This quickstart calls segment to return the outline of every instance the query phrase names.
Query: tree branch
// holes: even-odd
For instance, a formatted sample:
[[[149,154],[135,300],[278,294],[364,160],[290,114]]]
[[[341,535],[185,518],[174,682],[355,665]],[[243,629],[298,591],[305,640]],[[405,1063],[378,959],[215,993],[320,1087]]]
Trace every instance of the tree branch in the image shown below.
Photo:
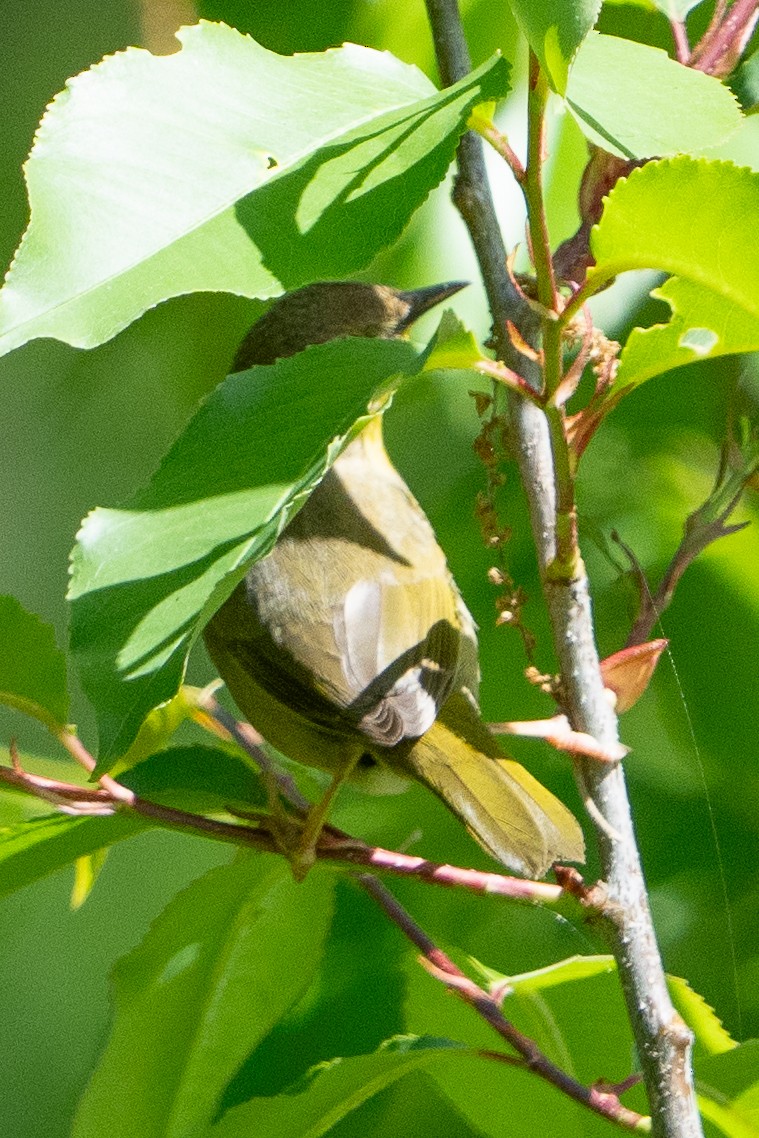
[[[421,962],[429,973],[467,1003],[521,1056],[527,1069],[591,1111],[624,1128],[632,1130],[647,1129],[645,1118],[623,1105],[613,1091],[583,1085],[552,1063],[532,1039],[520,1032],[503,1014],[496,998],[465,975],[427,935],[379,880],[368,874],[360,874],[357,879],[403,933],[422,953]],[[488,1057],[499,1058],[497,1053],[487,1052]],[[510,1056],[501,1056],[503,1061],[513,1061]]]
[[[35,775],[22,769],[12,744],[13,767],[0,766],[0,784],[48,802],[65,813],[84,816],[113,814],[118,811],[131,811],[166,828],[207,837],[217,841],[267,852],[285,854],[268,826],[266,814],[239,815],[256,821],[256,826],[228,822],[178,809],[140,797],[127,787],[106,775],[97,787],[78,785]],[[330,826],[325,826],[315,852],[317,859],[414,878],[429,884],[463,889],[476,894],[507,897],[513,900],[549,905],[558,903],[566,893],[564,886],[433,862],[424,858],[369,845]],[[90,771],[94,766],[94,760],[78,740],[81,765]]]
[[[654,1133],[661,1137],[695,1138],[702,1133],[689,1069],[692,1036],[672,1006],[654,933],[638,851],[636,845],[622,767],[577,760],[582,779],[606,826],[595,830],[610,901],[604,924],[617,964],[641,1061],[652,1114]],[[551,573],[557,554],[555,467],[547,421],[541,410],[512,392],[509,399],[518,464],[529,503],[531,522],[572,728],[592,734],[606,751],[619,744],[616,718],[605,695],[594,635],[588,580],[579,553],[572,576]],[[469,228],[494,316],[494,340],[499,357],[511,365],[505,319],[512,319],[524,339],[534,341],[535,323],[507,286],[506,256],[484,173],[479,139],[466,135],[458,152],[459,171],[454,198]],[[469,66],[457,0],[426,0],[441,74],[447,83],[463,77]],[[514,368],[523,372],[525,360]]]
[[[759,4],[756,0],[737,0],[728,10],[725,3],[719,0],[708,28],[689,58],[689,66],[720,78],[726,77],[733,70],[750,38],[756,23]]]
[[[686,27],[684,21],[672,17],[669,21],[676,53],[676,58],[681,64],[686,65],[690,57],[690,46]]]
[[[654,626],[671,603],[680,580],[690,565],[709,545],[722,538],[741,531],[748,525],[748,521],[728,524],[728,520],[740,501],[746,485],[759,469],[759,441],[750,435],[741,440],[728,437],[724,444],[714,486],[705,501],[687,517],[682,538],[655,592],[651,591],[646,576],[633,551],[615,533],[613,536],[629,560],[638,584],[639,596],[639,611],[626,642],[626,646],[641,644],[649,639]]]

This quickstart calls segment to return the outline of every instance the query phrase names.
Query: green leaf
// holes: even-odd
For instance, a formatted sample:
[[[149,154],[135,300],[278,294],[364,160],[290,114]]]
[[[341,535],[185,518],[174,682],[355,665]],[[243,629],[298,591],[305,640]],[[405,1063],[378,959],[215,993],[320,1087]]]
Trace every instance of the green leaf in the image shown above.
[[[667,981],[671,997],[675,1006],[694,1033],[697,1045],[709,1054],[721,1054],[738,1046],[725,1029],[714,1011],[700,994],[694,991],[686,980],[680,977],[668,976]]]
[[[759,318],[736,306],[734,302],[692,281],[673,276],[651,292],[652,296],[667,302],[673,311],[669,322],[644,329],[633,328],[620,356],[620,365],[609,396],[627,392],[654,376],[700,359],[759,350]]]
[[[72,1133],[74,1138],[185,1138],[212,1123],[223,1089],[247,1055],[308,988],[320,960],[331,915],[332,878],[316,870],[301,884],[295,884],[288,866],[264,857],[241,856],[232,864],[212,871],[177,896],[154,924],[142,944],[117,964],[113,977],[116,1009],[112,1032],[104,1054],[81,1103]]]
[[[581,43],[593,27],[600,12],[602,0],[564,0],[558,4],[553,0],[511,0],[511,6],[515,17],[546,74],[553,89],[561,94],[565,93],[569,67]]]
[[[81,908],[89,897],[106,862],[109,848],[105,847],[77,858],[74,864],[74,883],[72,889],[70,904],[71,909],[75,911]]]
[[[17,709],[40,720],[53,731],[60,729],[65,723],[68,715],[68,700],[65,657],[56,644],[53,629],[25,609],[13,596],[0,596],[0,703]]]
[[[443,315],[437,330],[424,353],[423,371],[428,372],[436,370],[469,369],[485,357],[485,353],[470,330],[463,325],[454,312],[448,310]]]
[[[421,358],[408,342],[356,339],[319,344],[296,356],[230,376],[212,393],[167,455],[151,483],[124,510],[97,509],[84,520],[72,558],[72,646],[85,690],[97,709],[101,743],[100,770],[105,769],[128,749],[146,713],[176,693],[182,680],[188,651],[202,624],[232,589],[248,562],[267,553],[279,533],[337,455],[354,422],[365,412],[373,392],[395,375],[417,371]]]
[[[320,1138],[369,1099],[413,1071],[432,1070],[436,1065],[452,1065],[457,1078],[466,1077],[474,1067],[485,1062],[447,1040],[407,1037],[390,1041],[374,1054],[335,1059],[315,1067],[304,1080],[302,1085],[276,1097],[254,1099],[229,1111],[203,1138],[211,1138],[273,1138]]]
[[[176,695],[165,703],[151,711],[142,724],[133,743],[112,770],[114,777],[120,777],[121,773],[143,762],[151,756],[168,748],[172,737],[182,724],[191,719],[198,708],[198,700],[202,693],[202,689],[183,684]]]
[[[580,48],[571,70],[566,95],[567,103],[586,137],[604,149],[624,158],[664,157],[680,153],[699,155],[723,142],[741,126],[742,118],[738,103],[728,88],[716,79],[671,60],[662,50],[622,38],[592,33]]]
[[[132,768],[121,780],[143,798],[197,813],[217,813],[236,803],[248,808],[263,805],[265,798],[255,773],[236,755],[217,748],[196,745],[169,749]],[[125,811],[109,816],[87,817],[58,814],[38,818],[0,829],[0,896],[10,893],[119,841],[159,825],[159,820],[149,820]],[[50,777],[60,777],[60,763],[48,771]]]
[[[195,744],[174,747],[158,752],[121,775],[120,780],[142,798],[192,812],[209,814],[223,812],[227,806],[238,805],[249,808],[266,804],[266,797],[256,772],[243,760],[236,749],[227,751],[220,748]]]
[[[577,955],[548,966],[508,978],[515,995],[528,996],[533,993],[543,992],[560,985],[568,984],[616,972],[616,967],[613,957],[609,955],[583,956]]]
[[[759,202],[759,174],[727,164],[682,157],[647,164],[616,185],[608,198],[600,223],[592,232],[591,249],[597,263],[588,273],[588,287],[593,290],[625,270],[648,268],[659,269],[682,276],[711,291],[753,318],[759,317],[759,262],[754,254],[755,225]]]
[[[730,79],[730,85],[743,107],[747,109],[756,107],[759,102],[759,51],[753,51],[741,64],[737,71]]]
[[[751,1040],[726,1052],[695,1060],[695,1078],[700,1107],[704,1117],[714,1124],[728,1138],[759,1138],[759,1040]]]
[[[223,24],[204,24],[180,30],[181,52],[159,58],[132,47],[72,79],[44,114],[26,170],[32,218],[0,297],[0,353],[43,335],[86,348],[104,342],[160,300],[194,291],[227,291],[250,297],[270,297],[314,279],[343,276],[368,263],[377,252],[398,237],[415,210],[444,176],[474,105],[504,96],[508,89],[508,64],[497,56],[450,89],[438,93],[423,74],[388,54],[350,44],[322,53],[281,57]]]
[[[78,859],[152,827],[154,823],[125,812],[105,817],[77,817],[60,814],[27,821],[0,831],[0,896],[7,895],[72,863]]]

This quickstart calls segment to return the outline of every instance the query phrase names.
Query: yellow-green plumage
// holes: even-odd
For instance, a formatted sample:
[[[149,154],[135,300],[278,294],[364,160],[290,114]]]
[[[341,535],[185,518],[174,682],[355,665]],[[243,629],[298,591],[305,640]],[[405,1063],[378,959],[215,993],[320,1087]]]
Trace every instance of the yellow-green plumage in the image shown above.
[[[387,457],[378,417],[349,445],[284,532],[269,555],[256,564],[205,628],[208,651],[242,712],[274,747],[304,764],[338,772],[355,763],[355,774],[381,791],[384,771],[421,780],[442,798],[490,853],[504,864],[530,874],[542,874],[555,859],[583,860],[582,835],[573,815],[519,765],[504,759],[476,709],[478,666],[474,624],[451,577],[429,521]],[[251,329],[235,360],[236,369],[264,364],[340,335],[395,336],[429,306],[453,292],[458,285],[404,293],[384,287],[349,283],[312,285],[282,299]]]

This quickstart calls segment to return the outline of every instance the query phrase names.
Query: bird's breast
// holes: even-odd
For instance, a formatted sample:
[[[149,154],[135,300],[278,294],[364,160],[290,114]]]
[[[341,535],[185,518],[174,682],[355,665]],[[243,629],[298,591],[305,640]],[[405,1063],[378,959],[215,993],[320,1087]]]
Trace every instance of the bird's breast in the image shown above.
[[[281,536],[271,553],[250,569],[244,586],[258,629],[258,649],[265,654],[273,685],[282,686],[272,671],[289,666],[308,677],[315,690],[337,707],[364,733],[383,746],[392,746],[407,737],[417,737],[429,728],[457,678],[464,643],[468,662],[477,654],[472,650],[473,626],[448,570],[446,561],[428,519],[387,456],[377,431],[372,426],[349,445]],[[476,689],[476,663],[473,676],[466,677],[467,686]]]

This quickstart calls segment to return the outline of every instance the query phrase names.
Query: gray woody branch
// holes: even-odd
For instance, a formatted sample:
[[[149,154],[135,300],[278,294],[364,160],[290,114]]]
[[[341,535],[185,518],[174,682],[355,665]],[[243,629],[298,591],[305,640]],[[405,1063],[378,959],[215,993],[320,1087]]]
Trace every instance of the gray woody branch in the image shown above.
[[[651,1107],[654,1134],[662,1138],[698,1138],[702,1133],[690,1072],[691,1034],[672,1006],[656,941],[636,842],[622,766],[578,759],[581,777],[605,826],[595,826],[603,874],[610,898],[602,924],[616,959]],[[610,752],[619,743],[616,717],[605,694],[595,642],[588,582],[581,558],[570,580],[550,575],[557,554],[555,465],[548,422],[542,411],[512,391],[508,397],[516,454],[529,507],[533,534],[572,726],[593,736]],[[480,140],[470,133],[461,142],[454,199],[468,227],[478,258],[494,321],[494,342],[498,358],[524,373],[525,358],[515,359],[506,324],[512,320],[525,340],[535,340],[535,318],[509,279],[507,259],[486,176]],[[426,0],[441,76],[446,85],[463,77],[471,67],[457,0]]]

